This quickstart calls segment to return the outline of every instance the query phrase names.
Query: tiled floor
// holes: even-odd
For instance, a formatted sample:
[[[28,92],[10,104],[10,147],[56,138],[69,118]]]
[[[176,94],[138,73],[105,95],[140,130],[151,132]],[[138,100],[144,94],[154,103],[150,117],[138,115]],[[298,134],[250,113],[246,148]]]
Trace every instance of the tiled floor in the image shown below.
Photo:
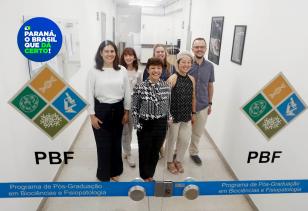
[[[127,197],[121,197],[73,198],[49,198],[42,209],[44,211],[97,211],[148,211],[146,210],[157,211],[159,210],[164,211],[226,211],[252,211],[253,209],[244,196],[234,196],[200,196],[195,200],[188,200],[183,197],[178,197],[162,198],[152,197],[144,198],[142,201],[136,202]],[[165,159],[160,160],[157,167],[154,179],[159,180],[183,181],[187,176],[192,177],[198,180],[235,180],[226,168],[223,162],[219,157],[213,145],[204,134],[201,141],[200,150],[200,154],[203,161],[203,167],[198,167],[193,163],[187,153],[184,162],[185,173],[178,175],[173,175],[166,170]],[[75,155],[74,159],[70,163],[63,168],[57,181],[98,181],[95,176],[96,172],[96,148],[93,133],[88,121],[81,130],[79,137],[75,141],[73,148]],[[138,171],[138,166],[136,168],[130,168],[124,160],[124,172],[121,176],[121,181],[130,181],[139,176]],[[133,154],[136,159],[138,165],[136,136],[134,133],[132,146],[133,148]]]

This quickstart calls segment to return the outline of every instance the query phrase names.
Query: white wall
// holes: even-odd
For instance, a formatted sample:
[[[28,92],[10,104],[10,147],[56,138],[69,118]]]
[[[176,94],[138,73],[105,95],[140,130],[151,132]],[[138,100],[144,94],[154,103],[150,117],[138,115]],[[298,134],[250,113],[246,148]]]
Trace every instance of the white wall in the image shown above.
[[[159,43],[166,44],[166,42],[169,44],[176,44],[179,37],[183,42],[185,34],[185,30],[187,27],[187,7],[185,7],[187,3],[185,0],[181,0],[174,3],[170,5],[165,8],[148,8],[142,9],[141,24],[141,44],[154,44]],[[182,28],[182,22],[184,22],[184,28]]]
[[[171,45],[169,44],[177,45],[177,39],[181,39],[181,50],[184,50],[186,47],[186,41],[188,22],[188,18],[189,6],[188,8],[189,1],[183,0],[179,0],[165,7],[146,8],[142,8],[141,21],[141,31],[140,40],[141,44],[156,44],[158,43]],[[140,61],[143,63],[146,63],[147,59],[152,56],[153,51],[152,48],[142,48],[141,51]]]
[[[199,36],[205,37],[208,42],[210,36],[211,16],[225,16],[221,51],[220,66],[214,65],[216,78],[213,105],[213,112],[208,119],[207,128],[211,136],[235,173],[240,180],[279,179],[303,179],[308,178],[307,160],[308,141],[307,143],[308,132],[307,128],[308,116],[307,111],[302,114],[268,142],[239,109],[279,72],[283,72],[293,86],[306,103],[308,102],[307,73],[306,69],[308,65],[307,55],[308,45],[308,30],[306,24],[308,17],[306,1],[276,0],[269,1],[265,0],[256,1],[250,0],[236,0],[232,1],[224,0],[193,0],[192,21],[192,39]],[[278,195],[252,195],[251,197],[258,208],[265,211],[278,210],[282,211],[297,210],[307,210],[308,201],[304,200],[305,194],[282,194]],[[247,25],[247,32],[243,60],[243,64],[240,66],[230,61],[233,36],[234,25]],[[281,158],[273,164],[247,164],[248,151],[283,151]]]
[[[186,50],[187,34],[188,30],[189,18],[190,1],[188,0],[178,0],[173,3],[169,5],[165,8],[165,12],[171,21],[172,25],[172,32],[171,39],[173,44],[177,44],[177,39],[181,39],[181,50]]]
[[[0,155],[0,165],[1,169],[0,182],[47,181],[52,181],[59,167],[58,165],[36,165],[34,158],[34,151],[57,151],[62,152],[68,150],[76,136],[87,114],[85,112],[79,117],[74,122],[52,141],[44,134],[8,104],[8,101],[29,79],[26,60],[19,51],[17,44],[17,34],[19,29],[22,24],[22,16],[42,16],[50,18],[63,19],[75,19],[79,21],[80,25],[79,34],[80,38],[81,62],[81,69],[73,77],[70,81],[70,85],[82,95],[85,96],[85,79],[88,71],[94,64],[94,56],[101,40],[100,31],[100,23],[97,19],[96,12],[103,11],[107,14],[107,31],[106,35],[108,39],[112,39],[112,17],[115,16],[115,6],[112,0],[104,1],[95,0],[88,2],[81,0],[67,0],[65,1],[55,0],[51,2],[45,0],[41,1],[35,0],[22,1],[2,0],[0,8],[1,42],[2,49],[0,52],[1,75],[0,80],[0,95],[1,99],[0,108],[0,126],[1,130],[0,137],[1,142]],[[41,198],[34,198],[30,200],[26,199],[1,199],[0,210],[36,210]]]
[[[147,15],[142,14],[141,23],[141,44],[153,44],[160,43],[164,44],[169,41],[170,43],[169,34],[167,34],[167,24],[165,24],[165,20],[166,20],[165,16]],[[153,30],[155,29],[160,29],[158,30]]]
[[[127,42],[125,43],[130,42],[129,33],[133,32],[134,33],[139,33],[140,35],[141,25],[141,8],[136,6],[117,6],[116,15],[117,13],[117,37],[116,41]]]
[[[138,59],[140,56],[140,48],[141,48],[140,44],[141,22],[141,7],[136,6],[118,5],[116,11],[116,20],[117,25],[116,26],[116,40],[117,44],[120,42],[125,42],[126,46],[124,47],[132,47],[135,49]]]

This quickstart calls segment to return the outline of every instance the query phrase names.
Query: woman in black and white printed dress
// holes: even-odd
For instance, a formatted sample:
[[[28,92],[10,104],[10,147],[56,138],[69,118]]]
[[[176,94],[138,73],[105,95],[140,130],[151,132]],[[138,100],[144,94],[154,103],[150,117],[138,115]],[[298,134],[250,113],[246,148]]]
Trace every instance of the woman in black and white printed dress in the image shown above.
[[[167,82],[160,79],[162,73],[163,63],[160,58],[150,58],[147,63],[147,68],[149,76],[145,81],[137,85],[134,89],[132,99],[132,107],[134,126],[137,130],[138,143],[139,149],[139,165],[140,177],[146,181],[152,181],[159,157],[159,151],[164,141],[167,129],[167,121],[170,116],[170,88]]]

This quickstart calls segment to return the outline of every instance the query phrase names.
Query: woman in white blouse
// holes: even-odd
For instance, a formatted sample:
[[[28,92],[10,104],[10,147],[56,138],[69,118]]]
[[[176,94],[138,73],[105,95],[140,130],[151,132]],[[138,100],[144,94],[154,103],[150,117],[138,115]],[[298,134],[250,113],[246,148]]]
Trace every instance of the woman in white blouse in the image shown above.
[[[119,181],[119,177],[123,171],[123,165],[121,151],[121,139],[123,126],[128,120],[128,111],[130,108],[130,89],[128,81],[127,71],[124,67],[119,65],[119,60],[117,52],[117,48],[112,41],[106,40],[101,43],[97,51],[95,58],[96,63],[95,68],[91,69],[88,76],[88,90],[89,112],[97,148],[98,165],[96,177],[101,181]]]

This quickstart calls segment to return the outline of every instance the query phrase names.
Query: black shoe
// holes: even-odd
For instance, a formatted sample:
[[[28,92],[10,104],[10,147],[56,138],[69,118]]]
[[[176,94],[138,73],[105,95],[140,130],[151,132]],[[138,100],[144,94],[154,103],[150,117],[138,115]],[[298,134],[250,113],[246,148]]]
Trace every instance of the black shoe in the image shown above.
[[[201,166],[202,165],[202,161],[198,155],[190,155],[191,159],[193,160],[196,165]]]

